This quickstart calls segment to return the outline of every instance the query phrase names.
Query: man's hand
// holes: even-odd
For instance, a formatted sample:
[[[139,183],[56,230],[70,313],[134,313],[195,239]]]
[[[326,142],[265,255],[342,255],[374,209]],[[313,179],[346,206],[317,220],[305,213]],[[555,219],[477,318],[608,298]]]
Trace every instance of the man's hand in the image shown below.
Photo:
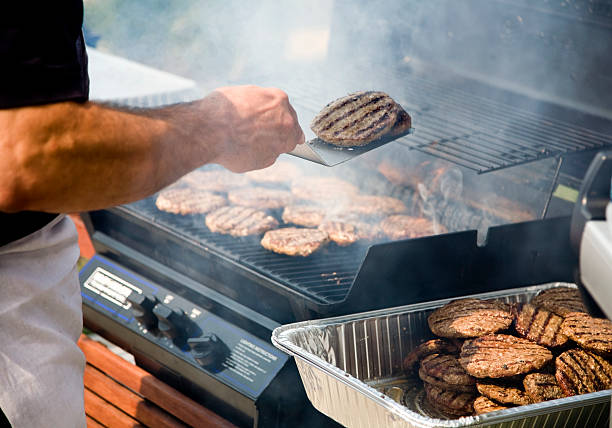
[[[305,143],[304,134],[298,122],[296,113],[290,104],[286,93],[278,89],[252,86],[235,86],[219,88],[199,102],[203,109],[214,124],[208,123],[206,128],[213,129],[217,140],[212,162],[218,163],[235,172],[241,172],[270,166],[280,154],[292,151],[297,144]]]

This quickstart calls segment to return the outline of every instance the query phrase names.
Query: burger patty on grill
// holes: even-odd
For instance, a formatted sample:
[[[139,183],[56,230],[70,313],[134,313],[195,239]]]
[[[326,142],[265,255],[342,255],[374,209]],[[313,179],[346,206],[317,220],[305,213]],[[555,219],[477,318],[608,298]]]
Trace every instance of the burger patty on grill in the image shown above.
[[[384,92],[370,91],[360,91],[340,98],[330,103],[321,110],[311,122],[311,128],[318,137],[325,141],[338,146],[362,146],[380,138],[385,135],[398,135],[410,128],[411,124],[411,119],[401,106]]]
[[[541,368],[554,358],[549,350],[526,339],[502,334],[495,334],[481,337],[468,341],[462,346],[459,361],[468,373],[473,376],[479,378],[489,377],[494,378],[507,377],[527,373]]]
[[[561,326],[563,318],[542,308],[538,308],[530,304],[525,304],[516,306],[516,317],[515,328],[518,334],[541,345],[551,347],[556,347],[564,345],[567,341],[567,336],[561,332]]]
[[[352,198],[349,202],[346,211],[356,215],[371,216],[383,216],[405,212],[407,208],[401,200],[391,197],[386,196],[364,195],[359,195]]]
[[[285,207],[282,214],[282,220],[286,223],[290,223],[301,226],[308,227],[317,227],[322,223],[326,215],[326,211],[321,207],[313,205],[303,204],[292,204]]]
[[[579,290],[575,288],[565,287],[556,287],[541,291],[538,295],[533,298],[530,303],[537,307],[541,307],[560,316],[564,316],[571,312],[588,312],[582,300]]]
[[[256,235],[278,227],[278,221],[273,217],[267,214],[263,211],[248,207],[236,206],[229,206],[221,208],[210,213],[206,216],[205,221],[206,225],[212,232],[226,234],[233,236],[243,236]]]
[[[341,246],[347,246],[353,244],[358,240],[358,236],[356,228],[354,225],[348,222],[336,221],[330,220],[332,221],[326,221],[320,224],[318,228],[328,234],[330,240]]]
[[[291,193],[286,190],[273,189],[262,187],[247,187],[239,189],[231,190],[228,193],[228,198],[230,202],[236,205],[245,206],[261,209],[275,209],[283,207],[291,201],[292,197]]]
[[[250,181],[246,176],[221,169],[222,170],[195,170],[184,176],[174,184],[181,186],[191,187],[196,189],[217,192],[226,192],[230,189],[242,187],[248,185]]]
[[[497,332],[508,328],[512,324],[513,318],[510,307],[504,303],[492,300],[483,300],[471,298],[466,298],[453,301],[434,311],[428,318],[428,324],[432,332],[438,336],[449,338],[465,338],[476,337]]]
[[[610,320],[601,318],[594,318],[584,313],[578,312],[574,312],[566,315],[561,326],[562,333],[566,335],[572,340],[586,350],[591,351],[606,357],[612,357],[612,323]]]
[[[155,203],[157,208],[160,210],[176,214],[186,215],[187,214],[204,214],[208,212],[227,205],[227,201],[223,196],[206,191],[202,191],[192,188],[178,188],[172,186],[161,191],[158,196]]]
[[[427,219],[405,215],[393,215],[384,219],[381,223],[381,227],[384,233],[391,239],[395,240],[422,237],[435,234],[433,222]]]
[[[566,396],[588,393],[612,388],[612,365],[600,356],[584,350],[578,349],[572,349],[561,354],[555,361],[556,367],[555,377],[560,387]]]
[[[317,229],[299,228],[287,227],[266,232],[261,241],[261,245],[266,249],[278,253],[293,256],[307,256],[318,250],[328,241],[328,237],[326,233]]]

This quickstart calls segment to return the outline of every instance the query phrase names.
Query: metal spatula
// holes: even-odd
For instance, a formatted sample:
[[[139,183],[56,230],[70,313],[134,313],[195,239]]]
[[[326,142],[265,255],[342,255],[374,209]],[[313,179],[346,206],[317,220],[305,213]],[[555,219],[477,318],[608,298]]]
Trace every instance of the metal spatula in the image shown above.
[[[307,141],[303,144],[298,145],[290,154],[329,167],[337,165],[397,139],[405,136],[414,132],[414,128],[409,128],[408,130],[400,134],[385,136],[363,146],[351,147],[341,147],[330,144],[318,138],[314,138]]]

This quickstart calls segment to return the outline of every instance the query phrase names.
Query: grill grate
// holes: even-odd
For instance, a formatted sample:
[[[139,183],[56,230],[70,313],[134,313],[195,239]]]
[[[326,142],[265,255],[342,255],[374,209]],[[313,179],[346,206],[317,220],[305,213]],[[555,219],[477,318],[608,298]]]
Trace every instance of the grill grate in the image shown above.
[[[375,77],[379,82],[363,79],[352,79],[390,93],[413,115],[414,134],[398,140],[398,144],[444,159],[479,173],[484,173],[560,155],[601,148],[612,144],[612,134],[601,133],[584,127],[579,127],[498,101],[480,96],[445,81],[434,81],[414,73],[395,74],[385,71]],[[346,79],[331,83],[310,75],[306,77],[295,77],[288,81],[285,86],[293,101],[306,115],[313,116],[329,101],[329,93],[321,95],[321,88],[333,87],[337,96],[363,88],[347,88]],[[345,88],[344,93],[338,91]]]
[[[345,299],[357,273],[361,262],[364,259],[367,247],[358,244],[344,249],[331,243],[324,249],[305,258],[287,256],[273,253],[261,248],[257,237],[237,238],[210,232],[204,225],[204,216],[200,215],[181,216],[159,211],[154,204],[154,198],[149,198],[126,206],[126,208],[137,212],[139,216],[144,216],[151,222],[172,230],[182,235],[185,239],[195,243],[199,246],[208,247],[217,252],[312,298],[319,303],[331,304],[341,302]]]

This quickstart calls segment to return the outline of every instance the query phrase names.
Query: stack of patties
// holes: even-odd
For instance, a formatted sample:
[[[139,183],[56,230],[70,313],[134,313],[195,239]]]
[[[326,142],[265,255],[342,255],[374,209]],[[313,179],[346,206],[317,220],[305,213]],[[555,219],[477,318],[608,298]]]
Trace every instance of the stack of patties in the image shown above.
[[[612,321],[589,317],[577,289],[569,287],[557,287],[543,291],[528,303],[510,305],[493,300],[463,299],[453,301],[433,312],[428,318],[429,327],[434,334],[440,337],[421,344],[404,359],[404,370],[408,373],[416,372],[423,381],[427,401],[434,409],[450,417],[478,414],[585,393],[612,388],[612,366],[608,360],[612,355]]]

